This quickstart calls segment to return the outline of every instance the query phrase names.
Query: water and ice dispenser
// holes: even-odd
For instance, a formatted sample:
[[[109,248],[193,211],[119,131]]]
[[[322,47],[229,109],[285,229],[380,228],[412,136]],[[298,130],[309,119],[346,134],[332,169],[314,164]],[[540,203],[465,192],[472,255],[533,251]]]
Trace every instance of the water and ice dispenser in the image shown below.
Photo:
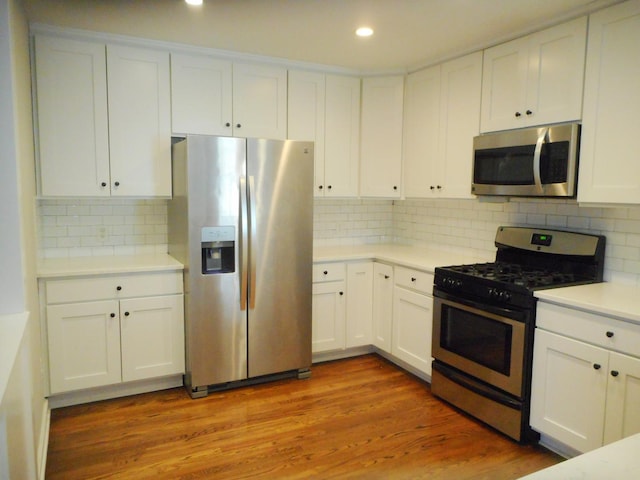
[[[227,273],[235,272],[235,228],[232,226],[216,226],[214,227],[202,227],[201,232],[202,272],[205,275]]]

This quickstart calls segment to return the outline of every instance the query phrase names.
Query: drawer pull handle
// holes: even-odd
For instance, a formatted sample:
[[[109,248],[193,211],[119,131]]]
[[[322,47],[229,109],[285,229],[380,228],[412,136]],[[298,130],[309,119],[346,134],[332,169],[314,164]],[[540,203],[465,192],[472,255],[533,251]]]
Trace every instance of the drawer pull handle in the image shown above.
[[[116,314],[115,316],[115,313],[111,313],[110,316],[111,318],[115,318]]]
[[[608,331],[607,330],[606,335],[608,338],[612,338],[614,336],[614,332],[610,331]]]
[[[122,290],[122,286],[117,286],[116,289],[117,291],[121,291]]]
[[[619,372],[615,370],[613,370],[609,373],[611,373],[611,376],[616,377],[619,375]]]
[[[411,277],[411,281],[414,282],[416,282],[417,279],[415,277]]]

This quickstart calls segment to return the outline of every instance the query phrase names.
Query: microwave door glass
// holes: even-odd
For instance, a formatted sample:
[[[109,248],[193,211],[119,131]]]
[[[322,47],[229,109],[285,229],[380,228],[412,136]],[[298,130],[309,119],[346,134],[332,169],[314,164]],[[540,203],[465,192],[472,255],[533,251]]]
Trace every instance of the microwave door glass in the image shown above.
[[[474,162],[474,183],[478,184],[495,185],[534,185],[533,166],[533,158],[535,149],[535,145],[526,145],[515,147],[507,147],[476,150]]]

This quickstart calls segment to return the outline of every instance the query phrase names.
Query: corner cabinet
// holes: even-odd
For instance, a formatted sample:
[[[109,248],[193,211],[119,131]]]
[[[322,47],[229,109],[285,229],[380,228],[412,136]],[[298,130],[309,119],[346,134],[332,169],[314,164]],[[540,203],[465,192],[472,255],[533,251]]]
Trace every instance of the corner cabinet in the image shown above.
[[[538,304],[532,384],[531,424],[534,429],[582,453],[631,435],[640,432],[640,412],[637,407],[640,399],[640,325],[625,321],[541,302]]]
[[[640,204],[640,163],[638,157],[640,142],[637,113],[640,109],[640,90],[637,85],[640,74],[640,56],[637,49],[640,44],[640,1],[632,0],[597,12],[590,16],[584,92],[584,110],[581,140],[578,201],[588,203]]]
[[[41,286],[45,307],[50,393],[54,395],[73,391],[167,376],[183,374],[185,366],[184,347],[184,326],[182,276],[181,272],[154,273],[95,276],[42,280]]]
[[[269,65],[235,63],[210,56],[171,53],[172,119],[172,130],[175,135],[195,134],[285,139],[287,134],[287,69]]]
[[[473,198],[471,191],[471,177],[473,137],[479,134],[479,122],[481,98],[482,52],[477,52],[452,61],[410,74],[407,78],[404,117],[403,171],[403,191],[406,198]]]
[[[322,73],[299,71],[288,71],[288,138],[295,140],[309,140],[315,142],[314,160],[315,166],[315,181],[314,196],[319,197],[356,197],[358,193],[358,154],[360,94],[360,82],[359,78],[327,75]]]
[[[154,50],[111,45],[46,36],[36,36],[35,43],[36,122],[38,153],[38,180],[39,194],[46,197],[67,196],[156,196],[171,197],[170,107],[169,54]]]
[[[485,132],[519,128],[528,126],[579,120],[581,116],[587,22],[586,16],[485,50],[483,73],[481,130]]]
[[[404,80],[402,76],[364,78],[362,86],[362,113],[360,159],[360,196],[367,197],[400,198],[401,192],[401,180],[402,138]]]

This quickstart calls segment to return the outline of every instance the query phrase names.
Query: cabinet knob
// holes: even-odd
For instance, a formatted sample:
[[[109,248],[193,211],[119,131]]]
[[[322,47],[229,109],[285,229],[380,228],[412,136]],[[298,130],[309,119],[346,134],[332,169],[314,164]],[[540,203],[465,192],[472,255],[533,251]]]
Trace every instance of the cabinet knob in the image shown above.
[[[619,373],[617,370],[613,370],[609,373],[611,373],[611,376],[616,377],[620,374]]]
[[[117,182],[114,182],[114,184],[117,188],[120,184],[119,181],[115,181]]]
[[[430,190],[434,190],[435,188],[432,184],[430,187]]]
[[[614,336],[614,332],[612,331],[608,331],[607,330],[606,335],[608,338],[612,338]]]
[[[386,279],[389,279],[391,277],[388,275],[384,275],[385,280]]]
[[[340,291],[339,294],[339,295],[343,296],[341,295],[344,295],[344,292],[342,291]]]
[[[601,365],[596,363],[596,364],[593,365],[593,367],[595,370],[599,370],[601,367]]]
[[[237,123],[239,124],[236,124],[236,128],[241,128],[241,124]]]
[[[525,114],[526,112],[526,116],[527,115],[529,116],[533,114],[534,113],[530,110],[526,110]]]
[[[225,123],[226,128],[227,127],[230,127],[231,126],[230,122],[229,122]]]
[[[325,269],[323,272],[324,275],[327,275],[328,273],[327,269],[326,271]]]
[[[122,290],[122,286],[117,286],[116,289],[117,291],[121,291]]]
[[[393,188],[393,190],[397,190],[398,188],[398,187],[394,185]]]
[[[101,187],[106,187],[107,185],[107,183],[105,182],[101,182]]]
[[[522,114],[519,112],[515,112],[515,117],[517,118],[521,116]]]
[[[411,281],[414,282],[416,282],[417,279],[415,277],[411,277]]]
[[[437,187],[435,187],[439,190],[443,188],[442,187],[441,185],[437,185]]]
[[[130,314],[127,310],[124,314],[125,316],[129,316]]]
[[[115,318],[116,314],[115,316],[115,313],[111,313],[110,316],[111,318]]]
[[[321,186],[320,184],[318,187],[319,190],[322,190],[323,188],[322,184]]]
[[[327,189],[328,188],[330,191],[332,189],[332,185],[328,185]]]

